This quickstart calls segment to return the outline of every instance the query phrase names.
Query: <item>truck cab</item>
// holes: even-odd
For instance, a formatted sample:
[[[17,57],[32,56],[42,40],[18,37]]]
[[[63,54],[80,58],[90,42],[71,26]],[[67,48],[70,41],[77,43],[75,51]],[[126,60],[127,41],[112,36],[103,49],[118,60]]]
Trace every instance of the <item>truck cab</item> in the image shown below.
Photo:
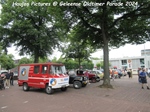
[[[23,87],[24,92],[25,91],[27,91],[31,88],[41,88],[46,90],[44,91],[48,94],[52,94],[53,93],[55,89],[61,89],[62,91],[66,91],[68,86],[69,86],[69,77],[66,73],[66,70],[64,65],[59,63],[53,63],[50,62],[46,63],[39,63],[27,64],[23,64],[19,66],[18,79],[18,85]]]

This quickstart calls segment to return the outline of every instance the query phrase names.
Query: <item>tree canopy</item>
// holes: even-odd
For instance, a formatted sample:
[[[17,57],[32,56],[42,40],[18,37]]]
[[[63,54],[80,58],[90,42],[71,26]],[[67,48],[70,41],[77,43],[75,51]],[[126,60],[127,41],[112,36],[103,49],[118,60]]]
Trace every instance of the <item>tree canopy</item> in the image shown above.
[[[10,55],[6,55],[4,51],[2,50],[2,46],[0,46],[0,70],[3,69],[9,70],[10,69],[14,67],[15,67],[15,62],[14,64],[13,57],[14,59],[13,55],[9,54]]]
[[[109,74],[109,49],[113,47],[119,47],[124,45],[128,43],[135,44],[140,44],[145,43],[145,42],[150,40],[150,8],[150,1],[148,0],[142,0],[130,1],[130,2],[125,0],[119,1],[121,0],[100,0],[102,1],[96,0],[84,0],[80,1],[81,5],[77,6],[76,5],[72,6],[60,7],[54,7],[61,9],[63,13],[64,11],[63,19],[64,17],[68,21],[68,25],[71,26],[70,30],[76,30],[76,34],[80,34],[80,39],[85,41],[89,41],[91,46],[93,46],[96,48],[102,48],[103,50],[104,58],[104,80],[103,85],[100,86],[103,87],[112,87],[110,83]],[[68,3],[79,3],[79,1],[75,0],[64,0],[63,2],[67,4]],[[96,3],[102,3],[102,5],[100,6],[96,6]],[[115,6],[119,4],[120,2],[121,6]],[[86,5],[83,3],[87,3]]]
[[[1,32],[0,33],[1,37],[0,40],[3,44],[3,48],[5,49],[7,54],[7,47],[10,47],[11,42],[12,43],[16,46],[19,53],[21,55],[28,54],[26,55],[34,56],[34,62],[38,62],[39,58],[43,58],[49,54],[52,54],[54,49],[59,46],[60,39],[59,36],[62,32],[59,31],[59,28],[56,22],[51,14],[51,7],[37,6],[36,6],[39,1],[40,0],[31,0],[25,1],[28,3],[34,3],[34,5],[32,6],[15,6],[15,3],[26,3],[21,0],[16,0],[12,1],[8,0],[5,0],[4,4],[2,6],[2,12],[0,18],[1,18],[0,23],[0,28]]]

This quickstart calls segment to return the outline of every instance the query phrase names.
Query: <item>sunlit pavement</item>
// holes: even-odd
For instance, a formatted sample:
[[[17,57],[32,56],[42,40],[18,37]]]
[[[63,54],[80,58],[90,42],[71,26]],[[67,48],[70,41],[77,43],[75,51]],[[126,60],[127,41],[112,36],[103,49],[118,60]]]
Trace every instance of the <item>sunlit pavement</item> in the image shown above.
[[[130,79],[126,76],[119,79],[111,80],[111,84],[113,85],[114,89],[104,89],[97,87],[102,84],[102,81],[101,81],[97,83],[92,83],[88,85],[84,88],[78,89],[74,89],[71,85],[66,92],[63,92],[59,90],[55,91],[55,93],[51,95],[47,95],[44,91],[38,90],[33,89],[28,92],[23,92],[22,87],[18,87],[17,82],[15,82],[15,85],[10,87],[9,89],[1,90],[0,91],[0,112],[53,112],[150,112],[150,90],[147,90],[145,85],[145,89],[141,89],[141,84],[138,83],[138,79],[136,75],[132,77],[134,78]],[[148,78],[148,83],[150,86],[150,78]]]

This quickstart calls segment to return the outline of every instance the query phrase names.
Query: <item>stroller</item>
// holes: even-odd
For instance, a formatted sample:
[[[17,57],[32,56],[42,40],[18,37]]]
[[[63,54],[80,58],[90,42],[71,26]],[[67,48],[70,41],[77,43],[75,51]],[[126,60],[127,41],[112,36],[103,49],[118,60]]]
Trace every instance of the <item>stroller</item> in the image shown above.
[[[5,89],[4,84],[4,78],[3,80],[0,76],[0,90]]]

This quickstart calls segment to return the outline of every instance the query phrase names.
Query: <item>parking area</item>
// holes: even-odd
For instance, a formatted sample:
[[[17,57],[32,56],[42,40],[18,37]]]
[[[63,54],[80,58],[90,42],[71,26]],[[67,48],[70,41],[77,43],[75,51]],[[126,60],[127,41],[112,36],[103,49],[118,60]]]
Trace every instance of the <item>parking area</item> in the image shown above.
[[[0,112],[47,112],[51,111],[56,112],[150,112],[150,90],[145,89],[141,89],[141,85],[138,83],[138,79],[136,75],[134,75],[132,79],[130,79],[126,76],[121,78],[122,79],[115,79],[113,82],[111,79],[111,84],[113,85],[114,89],[109,89],[101,88],[97,87],[102,84],[103,81],[98,82],[87,85],[87,87],[79,89],[74,89],[71,85],[66,92],[63,92],[59,90],[55,91],[53,95],[47,95],[44,91],[35,89],[33,89],[27,92],[22,91],[22,87],[18,87],[17,82],[15,82],[15,85],[8,89],[4,90],[0,90]],[[150,86],[150,78],[148,78],[148,82]]]

